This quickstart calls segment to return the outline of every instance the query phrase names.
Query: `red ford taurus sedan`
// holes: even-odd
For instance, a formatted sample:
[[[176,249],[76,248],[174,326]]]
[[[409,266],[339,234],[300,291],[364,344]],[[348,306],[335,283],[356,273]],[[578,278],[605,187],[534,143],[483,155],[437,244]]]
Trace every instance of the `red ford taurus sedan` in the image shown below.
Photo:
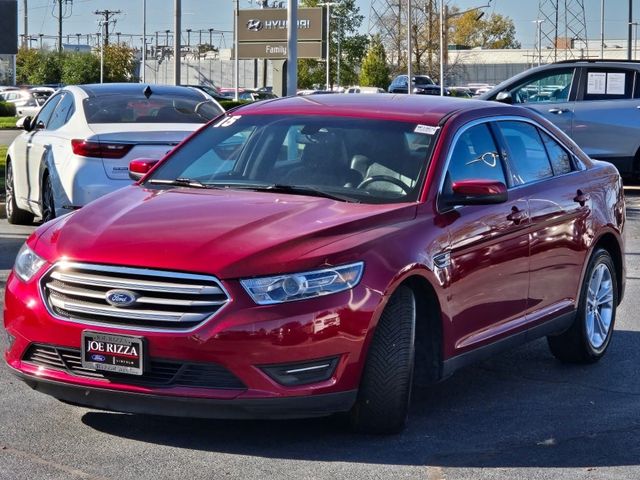
[[[400,430],[406,422],[412,383],[434,383],[461,367],[502,349],[546,336],[553,355],[562,361],[589,363],[601,358],[611,342],[616,310],[624,291],[624,198],[619,174],[612,165],[591,160],[552,124],[526,109],[477,101],[410,96],[328,96],[288,98],[249,105],[212,121],[161,161],[134,160],[129,169],[142,179],[79,210],[41,226],[22,247],[7,283],[4,320],[10,343],[5,358],[12,371],[34,389],[72,403],[115,411],[218,418],[288,418],[348,412],[353,426],[360,431],[391,432]]]

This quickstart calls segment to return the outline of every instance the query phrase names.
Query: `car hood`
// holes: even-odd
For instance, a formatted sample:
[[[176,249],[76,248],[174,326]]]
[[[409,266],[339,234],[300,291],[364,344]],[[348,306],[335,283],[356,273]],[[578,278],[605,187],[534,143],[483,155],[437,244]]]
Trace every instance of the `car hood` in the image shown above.
[[[356,234],[367,231],[367,242],[375,237],[375,230],[415,218],[417,204],[367,205],[341,202],[323,198],[284,194],[231,190],[202,190],[182,188],[151,190],[138,186],[131,186],[110,194],[67,216],[42,231],[36,245],[37,252],[50,262],[65,259],[73,261],[143,267],[214,274],[223,279],[262,275],[315,268],[321,264],[344,263],[360,259],[364,248]],[[325,246],[340,242],[334,259]],[[322,252],[314,256],[314,251],[322,248]]]

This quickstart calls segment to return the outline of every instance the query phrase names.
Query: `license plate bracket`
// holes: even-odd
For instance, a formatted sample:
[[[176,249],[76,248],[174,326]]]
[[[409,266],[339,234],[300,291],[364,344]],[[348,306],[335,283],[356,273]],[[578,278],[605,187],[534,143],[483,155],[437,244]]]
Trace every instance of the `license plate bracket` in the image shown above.
[[[144,375],[144,337],[111,334],[107,334],[99,332],[83,331],[82,336],[81,356],[82,366],[91,369],[133,375]]]

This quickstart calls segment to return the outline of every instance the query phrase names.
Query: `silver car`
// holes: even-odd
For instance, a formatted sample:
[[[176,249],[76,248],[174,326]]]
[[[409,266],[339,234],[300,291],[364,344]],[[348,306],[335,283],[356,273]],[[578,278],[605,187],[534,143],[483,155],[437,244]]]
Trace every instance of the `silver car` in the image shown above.
[[[535,110],[563,130],[592,158],[609,161],[615,165],[622,174],[629,176],[640,176],[640,62],[596,60],[573,60],[559,62],[531,69],[509,79],[483,94],[478,98],[525,106]]]

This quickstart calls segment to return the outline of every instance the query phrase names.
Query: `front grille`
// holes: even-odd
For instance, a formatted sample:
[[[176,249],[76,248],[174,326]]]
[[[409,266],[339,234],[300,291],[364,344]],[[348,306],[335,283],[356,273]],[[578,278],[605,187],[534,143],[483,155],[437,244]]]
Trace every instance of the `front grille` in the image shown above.
[[[234,375],[224,367],[214,363],[183,363],[174,361],[151,359],[141,376],[136,376],[96,370],[82,367],[80,349],[34,344],[29,347],[22,358],[24,362],[43,367],[67,372],[75,376],[108,380],[115,383],[155,387],[188,387],[235,390],[243,390],[247,387]]]
[[[131,328],[176,329],[192,329],[217,312],[228,302],[229,298],[222,286],[215,277],[147,269],[73,263],[59,263],[48,271],[41,280],[41,287],[46,304],[52,313],[58,318],[96,325],[104,324]],[[107,302],[107,293],[114,290],[124,290],[136,295],[135,302],[127,306],[115,306]]]

